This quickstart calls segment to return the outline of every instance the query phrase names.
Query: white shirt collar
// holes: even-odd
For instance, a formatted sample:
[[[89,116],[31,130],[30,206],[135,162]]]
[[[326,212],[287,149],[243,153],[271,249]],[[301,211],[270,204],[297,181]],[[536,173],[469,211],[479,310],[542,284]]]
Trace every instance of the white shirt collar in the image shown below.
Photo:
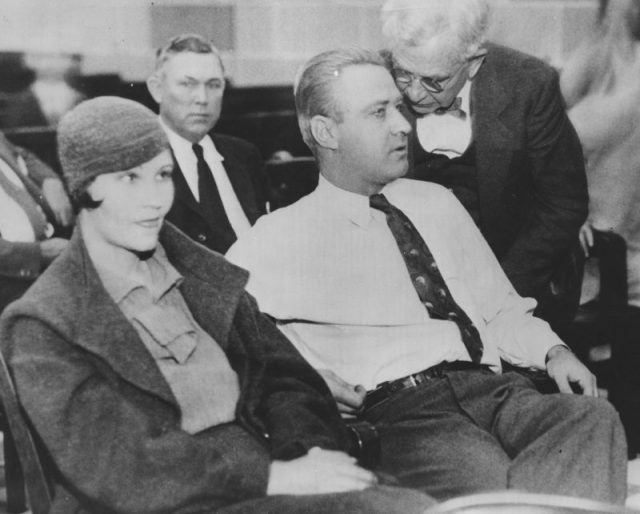
[[[323,205],[330,206],[333,212],[343,216],[359,227],[366,229],[378,212],[384,218],[384,214],[371,208],[369,204],[369,197],[364,195],[345,190],[335,185],[320,174],[316,192],[319,196]]]
[[[471,81],[467,80],[458,95],[461,99],[461,110],[465,112],[469,117],[470,113],[470,103]]]
[[[196,162],[197,160],[192,147],[193,143],[185,139],[170,128],[164,121],[160,115],[159,117],[160,123],[167,135],[170,144],[175,156],[179,163],[183,160]],[[203,149],[205,160],[210,161],[216,160],[221,162],[225,159],[217,150],[210,136],[207,133],[199,142]]]

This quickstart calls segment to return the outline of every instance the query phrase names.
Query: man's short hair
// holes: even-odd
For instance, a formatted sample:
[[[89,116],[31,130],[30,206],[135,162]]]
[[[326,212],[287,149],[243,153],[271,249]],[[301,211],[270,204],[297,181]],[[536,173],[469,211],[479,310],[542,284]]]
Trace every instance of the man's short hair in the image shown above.
[[[333,93],[333,85],[343,69],[350,66],[367,64],[385,66],[385,62],[379,53],[359,47],[349,47],[324,52],[317,55],[304,64],[298,73],[294,83],[294,92],[298,121],[303,139],[309,148],[315,153],[316,143],[311,132],[310,121],[314,116],[319,115],[329,117],[339,122],[342,120],[342,114],[338,106],[338,100]]]
[[[201,54],[212,54],[216,56],[224,74],[224,67],[219,50],[209,41],[197,34],[182,34],[171,38],[164,46],[157,49],[156,54],[155,71],[160,70],[164,64],[172,56],[180,53],[189,52]]]
[[[487,0],[387,0],[381,11],[382,31],[389,49],[393,53],[399,50],[417,50],[419,54],[448,66],[453,66],[475,55],[484,43],[489,24],[490,8]]]

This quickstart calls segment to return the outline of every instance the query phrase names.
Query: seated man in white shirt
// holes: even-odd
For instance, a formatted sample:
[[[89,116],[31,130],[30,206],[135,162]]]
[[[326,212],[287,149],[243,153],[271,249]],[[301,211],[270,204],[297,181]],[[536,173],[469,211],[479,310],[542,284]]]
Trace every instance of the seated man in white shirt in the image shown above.
[[[595,379],[542,320],[532,317],[535,301],[518,296],[467,212],[450,192],[438,185],[403,179],[407,166],[407,137],[411,127],[398,109],[403,100],[379,56],[363,49],[329,51],[308,61],[296,83],[296,103],[302,135],[316,157],[321,175],[317,190],[296,203],[264,217],[230,249],[227,258],[251,271],[247,288],[311,364],[323,374],[343,411],[355,413],[374,425],[381,436],[381,468],[399,477],[402,485],[419,488],[441,499],[474,492],[512,488],[534,492],[564,494],[612,502],[624,502],[626,483],[626,445],[619,418],[608,402],[597,398]],[[541,395],[528,380],[516,373],[501,373],[501,358],[512,364],[548,371],[564,394]]]
[[[149,91],[159,105],[161,123],[167,134],[176,165],[174,179],[176,191],[174,204],[167,218],[193,239],[213,250],[224,253],[242,232],[248,230],[258,217],[266,212],[266,181],[261,157],[256,147],[241,139],[212,132],[220,116],[225,85],[224,67],[218,51],[210,42],[195,33],[173,37],[164,47],[158,50],[155,70],[147,82]]]
[[[0,133],[0,313],[7,304],[21,296],[45,267],[63,250],[67,243],[67,239],[54,237],[54,225],[59,228],[69,227],[73,219],[71,205],[60,179],[50,168],[31,153],[10,143],[4,135]]]

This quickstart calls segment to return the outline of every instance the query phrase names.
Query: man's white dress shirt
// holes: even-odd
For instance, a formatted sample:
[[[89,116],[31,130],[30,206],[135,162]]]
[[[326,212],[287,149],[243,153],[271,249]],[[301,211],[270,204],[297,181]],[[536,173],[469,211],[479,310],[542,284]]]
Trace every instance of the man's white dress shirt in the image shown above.
[[[455,322],[432,319],[419,299],[383,213],[369,207],[369,198],[337,188],[321,176],[317,190],[295,203],[263,217],[231,247],[227,259],[251,271],[247,290],[256,297],[262,310],[277,319],[281,330],[316,369],[329,368],[348,382],[372,389],[376,384],[408,375],[445,361],[470,360]],[[399,178],[381,192],[410,218],[428,245],[454,298],[478,328],[484,345],[483,363],[499,368],[501,356],[511,364],[544,368],[547,351],[561,342],[545,322],[531,315],[536,302],[517,295],[490,249],[464,208],[450,192],[436,184]]]
[[[450,158],[460,157],[468,147],[472,139],[472,126],[470,112],[470,96],[471,82],[467,81],[458,95],[461,99],[461,104],[460,108],[467,116],[463,119],[450,113],[438,114],[431,114],[417,117],[416,126],[416,134],[421,146],[425,151],[447,155]]]
[[[237,236],[249,229],[251,225],[233,188],[223,164],[224,157],[217,151],[211,137],[207,135],[198,143],[202,146],[204,158],[210,168],[221,198],[225,212],[234,231]],[[173,131],[161,120],[162,125],[167,135],[176,160],[194,198],[199,202],[197,159],[192,147],[193,144]]]

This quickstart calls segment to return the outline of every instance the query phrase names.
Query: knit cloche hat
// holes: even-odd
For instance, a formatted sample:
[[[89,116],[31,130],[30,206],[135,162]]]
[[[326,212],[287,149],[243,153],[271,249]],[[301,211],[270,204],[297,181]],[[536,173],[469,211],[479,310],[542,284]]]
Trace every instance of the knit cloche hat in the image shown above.
[[[103,96],[82,102],[63,116],[58,127],[57,134],[59,158],[70,195],[74,198],[92,178],[102,174],[128,170],[147,162],[169,148],[167,138],[159,122],[157,115],[140,103],[119,97]]]

